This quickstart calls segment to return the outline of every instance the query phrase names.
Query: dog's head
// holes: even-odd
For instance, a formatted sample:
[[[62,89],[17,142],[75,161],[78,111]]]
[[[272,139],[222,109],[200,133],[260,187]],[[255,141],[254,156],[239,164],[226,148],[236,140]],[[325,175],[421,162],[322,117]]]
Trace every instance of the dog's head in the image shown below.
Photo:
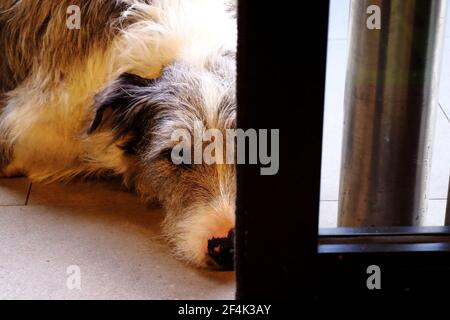
[[[220,153],[218,147],[211,152],[211,144],[203,138],[198,146],[199,133],[203,134],[207,129],[213,129],[225,139],[227,129],[232,129],[236,127],[235,66],[234,56],[225,54],[209,60],[201,67],[194,67],[182,62],[176,62],[165,67],[158,79],[147,79],[131,74],[124,74],[110,84],[95,97],[95,116],[88,130],[91,135],[99,131],[110,130],[124,151],[124,155],[135,159],[134,168],[130,168],[136,190],[145,198],[154,195],[166,210],[167,214],[164,226],[165,233],[169,241],[174,244],[175,254],[197,265],[204,265],[207,261],[208,239],[225,237],[234,225],[235,195],[235,165],[227,161],[206,161],[202,155]],[[201,153],[200,164],[196,155],[199,149]],[[215,136],[209,142],[214,142]]]

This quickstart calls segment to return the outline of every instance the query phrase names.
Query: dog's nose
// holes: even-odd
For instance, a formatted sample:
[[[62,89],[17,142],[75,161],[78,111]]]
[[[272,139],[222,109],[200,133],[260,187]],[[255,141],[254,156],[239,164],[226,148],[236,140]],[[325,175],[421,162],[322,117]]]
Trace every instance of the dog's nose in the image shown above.
[[[219,238],[213,238],[208,241],[208,253],[211,259],[223,270],[227,270],[229,271],[234,269],[234,228],[229,231],[229,232],[227,237]]]

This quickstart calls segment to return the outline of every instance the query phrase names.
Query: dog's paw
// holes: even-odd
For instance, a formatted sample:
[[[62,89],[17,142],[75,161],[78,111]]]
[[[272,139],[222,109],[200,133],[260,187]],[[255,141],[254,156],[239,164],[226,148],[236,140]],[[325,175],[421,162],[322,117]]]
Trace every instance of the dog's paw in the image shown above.
[[[228,233],[227,237],[216,238],[214,237],[208,241],[208,253],[209,257],[208,261],[213,261],[213,266],[217,266],[223,270],[234,270],[234,229],[231,229]]]

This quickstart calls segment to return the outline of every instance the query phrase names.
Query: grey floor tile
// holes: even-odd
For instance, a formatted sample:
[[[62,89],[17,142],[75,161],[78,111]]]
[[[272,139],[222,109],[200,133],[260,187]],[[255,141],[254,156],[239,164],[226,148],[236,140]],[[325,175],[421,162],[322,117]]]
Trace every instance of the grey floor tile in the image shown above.
[[[148,210],[139,205],[83,206],[52,206],[48,204],[22,207],[0,207],[0,299],[193,299],[234,299],[234,272],[208,272],[189,267],[173,258],[165,242],[159,238],[162,215],[159,210]],[[78,266],[81,273],[81,290],[74,289],[70,290],[67,286],[69,266]]]
[[[2,178],[4,179],[0,179],[0,206],[25,205],[29,188],[30,182],[25,178],[16,178],[6,179]]]
[[[117,204],[121,205],[125,203],[136,203],[137,196],[123,187],[119,181],[114,180],[112,181],[91,181],[64,183],[57,183],[47,184],[33,183],[28,203],[31,205],[43,204],[60,205],[102,205]]]

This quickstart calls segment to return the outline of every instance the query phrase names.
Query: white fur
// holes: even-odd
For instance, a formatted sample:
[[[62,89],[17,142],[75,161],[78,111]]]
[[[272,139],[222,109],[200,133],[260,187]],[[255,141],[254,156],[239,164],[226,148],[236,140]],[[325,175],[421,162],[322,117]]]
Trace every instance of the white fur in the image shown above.
[[[6,176],[25,174],[34,181],[68,180],[76,176],[101,174],[106,171],[121,174],[133,171],[139,164],[128,158],[118,146],[122,141],[113,142],[112,132],[102,131],[87,135],[87,129],[94,116],[93,101],[95,94],[125,72],[136,74],[146,78],[157,78],[164,67],[178,61],[186,64],[201,82],[200,96],[207,112],[208,122],[213,126],[217,120],[217,106],[227,88],[216,78],[204,70],[209,57],[229,51],[236,52],[236,31],[235,20],[225,13],[225,4],[220,0],[153,0],[151,5],[131,0],[125,0],[135,5],[123,15],[123,19],[128,19],[134,22],[119,33],[106,49],[96,49],[82,61],[75,60],[61,82],[49,84],[52,80],[38,64],[34,65],[28,78],[15,89],[7,93],[7,102],[0,119],[0,136],[7,140],[1,144],[9,144],[13,149],[12,161],[1,172]],[[179,212],[168,212],[163,228],[168,240],[173,243],[176,255],[196,265],[205,265],[208,240],[212,237],[224,237],[234,225],[234,187],[230,185],[234,180],[224,166],[218,165],[217,170],[218,181],[210,181],[208,176],[201,177],[210,191],[214,189],[214,201],[204,200],[205,204],[196,204]],[[148,197],[148,190],[141,185],[146,182],[138,180],[136,186],[142,197]],[[166,131],[173,127],[167,122],[162,122],[160,126],[166,126]],[[161,145],[168,142],[162,138]]]
[[[86,136],[87,125],[93,116],[91,108],[94,96],[101,88],[124,72],[135,73],[148,78],[157,77],[165,65],[177,60],[183,60],[194,66],[202,67],[207,56],[222,49],[236,51],[236,34],[229,33],[230,27],[235,30],[234,20],[224,14],[224,5],[223,1],[203,0],[154,0],[151,5],[136,2],[124,15],[124,19],[132,19],[135,23],[123,30],[107,50],[96,50],[84,61],[78,65],[74,65],[75,72],[71,73],[57,87],[50,90],[45,86],[48,82],[47,75],[37,67],[25,82],[8,94],[9,98],[0,121],[0,130],[9,137],[7,142],[14,146],[13,162],[3,169],[3,175],[10,176],[25,173],[33,180],[42,181],[64,180],[81,174],[94,174],[107,170],[111,170],[119,174],[125,172],[130,164],[115,144],[110,144],[111,136],[105,133]]]

